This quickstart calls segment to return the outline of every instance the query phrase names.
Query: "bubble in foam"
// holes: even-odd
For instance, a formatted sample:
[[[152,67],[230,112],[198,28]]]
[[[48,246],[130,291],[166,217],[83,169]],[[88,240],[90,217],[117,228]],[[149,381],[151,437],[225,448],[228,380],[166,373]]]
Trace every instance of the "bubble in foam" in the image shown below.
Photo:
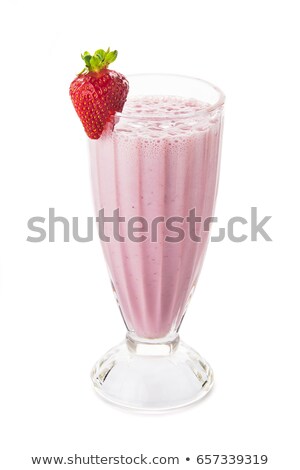
[[[114,129],[114,137],[117,138],[126,135],[129,140],[137,137],[141,138],[143,145],[148,146],[150,141],[151,145],[163,142],[167,142],[172,145],[177,144],[188,136],[201,132],[211,125],[210,120],[212,116],[206,109],[209,105],[191,98],[184,98],[172,96],[143,96],[129,99],[126,103],[122,114],[116,123]]]

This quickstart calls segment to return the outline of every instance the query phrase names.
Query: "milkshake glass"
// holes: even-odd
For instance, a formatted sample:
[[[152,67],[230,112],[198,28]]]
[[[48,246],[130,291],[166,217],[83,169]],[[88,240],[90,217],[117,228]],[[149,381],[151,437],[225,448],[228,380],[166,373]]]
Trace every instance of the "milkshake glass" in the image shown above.
[[[107,125],[100,139],[89,140],[94,200],[99,222],[99,234],[112,285],[127,331],[126,339],[97,362],[91,376],[96,389],[104,398],[121,405],[144,410],[166,410],[190,404],[204,396],[213,385],[213,373],[207,362],[195,351],[180,340],[178,332],[199,275],[208,243],[210,219],[213,215],[218,184],[222,129],[224,96],[220,90],[207,82],[198,79],[173,75],[148,74],[129,76],[130,90],[122,113],[117,113]]]

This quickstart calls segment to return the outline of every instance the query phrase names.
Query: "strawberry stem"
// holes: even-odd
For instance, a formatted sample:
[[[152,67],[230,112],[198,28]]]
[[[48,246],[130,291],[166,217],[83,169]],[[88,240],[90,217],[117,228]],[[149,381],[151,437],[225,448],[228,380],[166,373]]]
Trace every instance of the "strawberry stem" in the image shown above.
[[[86,51],[81,56],[85,63],[85,68],[78,74],[80,75],[84,73],[93,72],[98,72],[103,69],[107,68],[109,64],[110,64],[116,60],[118,52],[116,50],[111,52],[109,47],[106,52],[102,49],[97,50],[93,55]]]

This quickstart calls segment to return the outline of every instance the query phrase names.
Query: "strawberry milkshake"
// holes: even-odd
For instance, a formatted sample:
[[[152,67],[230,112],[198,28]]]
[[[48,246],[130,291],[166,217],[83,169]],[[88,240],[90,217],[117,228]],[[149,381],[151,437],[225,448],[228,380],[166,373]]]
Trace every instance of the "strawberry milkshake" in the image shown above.
[[[94,365],[91,376],[96,391],[105,399],[126,407],[150,411],[167,410],[191,404],[206,395],[213,385],[213,373],[208,363],[193,349],[180,340],[178,332],[199,276],[208,242],[210,219],[213,215],[218,183],[224,96],[218,88],[202,80],[174,75],[145,74],[132,76],[128,79],[123,75],[108,68],[117,56],[117,51],[98,49],[93,55],[88,52],[81,54],[86,67],[70,84],[70,97],[89,139],[93,193],[99,227],[99,234],[113,289],[127,329],[126,340],[109,351]]]
[[[169,96],[146,96],[127,100],[121,117],[117,117],[114,127],[109,126],[98,140],[90,140],[92,171],[95,203],[97,211],[104,209],[106,217],[112,217],[115,210],[119,208],[119,216],[126,220],[118,226],[120,237],[115,238],[113,223],[105,224],[105,237],[109,237],[110,241],[101,241],[114,290],[127,328],[139,337],[151,339],[162,338],[177,331],[187,307],[188,301],[196,283],[207,245],[208,231],[204,231],[204,220],[213,215],[219,168],[219,146],[221,130],[221,116],[219,111],[212,113],[208,110],[208,104],[196,100]],[[191,234],[191,216],[201,217],[201,222],[195,223]],[[128,235],[131,219],[137,231],[133,236]]]

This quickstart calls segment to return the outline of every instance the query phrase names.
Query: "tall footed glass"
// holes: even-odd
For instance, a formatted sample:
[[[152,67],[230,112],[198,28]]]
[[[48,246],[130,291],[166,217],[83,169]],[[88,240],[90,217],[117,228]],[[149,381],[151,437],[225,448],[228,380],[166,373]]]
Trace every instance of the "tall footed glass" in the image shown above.
[[[178,332],[201,269],[209,237],[209,218],[213,216],[218,182],[224,97],[219,89],[202,80],[181,76],[148,74],[129,77],[130,89],[127,101],[122,113],[118,113],[107,126],[99,140],[89,140],[94,199],[99,222],[99,233],[114,292],[127,330],[125,341],[111,350],[97,362],[91,376],[96,389],[104,398],[121,405],[144,410],[165,410],[187,405],[203,397],[213,385],[213,373],[207,362],[194,350],[180,340]]]

